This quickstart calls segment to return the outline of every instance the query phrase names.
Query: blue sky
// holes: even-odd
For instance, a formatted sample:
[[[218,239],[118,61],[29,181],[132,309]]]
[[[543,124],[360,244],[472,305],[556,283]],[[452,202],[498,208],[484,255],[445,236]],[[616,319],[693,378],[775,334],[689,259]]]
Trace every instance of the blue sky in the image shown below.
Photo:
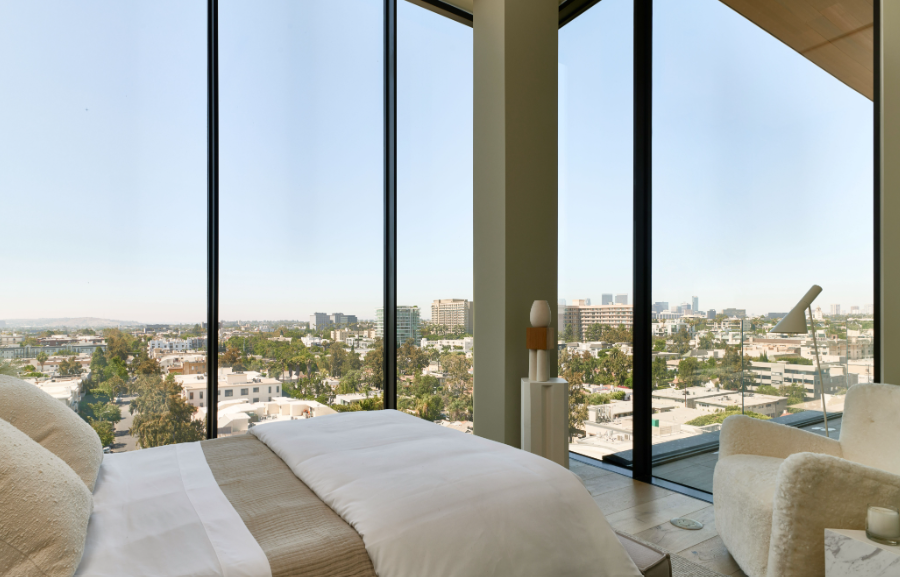
[[[206,201],[205,2],[161,0],[128,3],[0,0],[0,181],[5,239],[0,266],[11,279],[0,286],[0,318],[89,316],[146,322],[197,322],[205,316],[205,219]],[[654,194],[654,299],[678,303],[698,294],[701,308],[745,307],[755,312],[788,309],[814,281],[825,288],[819,304],[865,305],[871,301],[871,103],[714,0],[656,4]],[[382,291],[382,13],[378,0],[352,0],[335,6],[313,2],[222,0],[220,4],[221,318],[238,319],[306,318],[312,311],[343,312],[373,319]],[[426,308],[437,298],[472,298],[472,30],[403,1],[399,2],[399,302]],[[631,292],[631,1],[604,0],[560,32],[560,298],[600,298],[601,292]]]

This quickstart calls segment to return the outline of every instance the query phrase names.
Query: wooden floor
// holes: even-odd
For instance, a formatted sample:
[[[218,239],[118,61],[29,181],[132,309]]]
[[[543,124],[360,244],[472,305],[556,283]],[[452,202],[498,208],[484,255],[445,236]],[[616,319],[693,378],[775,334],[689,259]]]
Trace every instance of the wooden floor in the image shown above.
[[[724,575],[744,576],[716,533],[713,504],[655,486],[639,482],[620,474],[571,460],[570,469],[582,478],[586,486],[610,523],[614,528],[656,544],[689,560]],[[674,517],[687,516],[703,523],[705,527],[698,531],[678,529],[669,522]]]

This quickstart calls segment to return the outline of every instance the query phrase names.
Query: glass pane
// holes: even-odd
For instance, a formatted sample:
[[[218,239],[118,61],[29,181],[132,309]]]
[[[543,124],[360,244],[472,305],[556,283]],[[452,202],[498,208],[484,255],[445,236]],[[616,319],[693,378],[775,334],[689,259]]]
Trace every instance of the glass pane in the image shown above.
[[[632,282],[633,76],[631,50],[633,43],[633,3],[629,0],[604,0],[559,31],[559,269],[558,278],[560,342],[559,375],[570,383],[570,451],[598,459],[625,459],[629,465],[632,446]]]
[[[472,430],[473,408],[474,314],[473,291],[473,71],[473,29],[407,2],[398,2],[398,306],[398,409],[464,432]]]
[[[221,273],[218,423],[220,436],[244,433],[251,427],[281,420],[312,417],[340,411],[382,408],[382,349],[375,335],[375,312],[382,302],[383,130],[382,2],[374,0],[353,0],[342,5],[338,21],[332,4],[282,1],[259,3],[242,0],[223,0],[220,4],[220,233]]]
[[[12,241],[0,253],[0,268],[10,276],[0,286],[0,371],[20,376],[67,405],[95,427],[106,451],[118,452],[203,438],[206,424],[173,377],[188,364],[205,372],[205,346],[199,327],[206,314],[205,218],[206,208],[206,4],[200,1],[110,2],[41,1],[0,3],[0,71],[4,88],[0,92],[0,189],[3,193],[4,234]],[[153,344],[165,341],[179,348],[163,352]]]
[[[829,412],[841,413],[847,387],[872,379],[873,244],[873,111],[871,99],[871,13],[847,15],[823,41],[851,57],[833,61],[836,52],[809,41],[809,35],[791,36],[800,24],[774,20],[792,15],[746,17],[715,0],[692,0],[676,4],[657,0],[654,10],[654,249],[653,292],[658,304],[655,321],[654,462],[654,475],[711,492],[721,422],[732,413],[781,422],[823,434],[822,392]],[[815,320],[808,333],[784,334],[772,329],[815,283],[825,288],[811,307]],[[838,435],[841,420],[832,418],[830,435]]]

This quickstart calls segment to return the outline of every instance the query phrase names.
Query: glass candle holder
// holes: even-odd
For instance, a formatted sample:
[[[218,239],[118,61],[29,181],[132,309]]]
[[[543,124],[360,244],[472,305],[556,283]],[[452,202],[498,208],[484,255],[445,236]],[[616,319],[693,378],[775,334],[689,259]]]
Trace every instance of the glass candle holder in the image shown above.
[[[897,508],[869,505],[867,515],[866,534],[869,539],[878,543],[889,545],[900,545],[900,513]]]

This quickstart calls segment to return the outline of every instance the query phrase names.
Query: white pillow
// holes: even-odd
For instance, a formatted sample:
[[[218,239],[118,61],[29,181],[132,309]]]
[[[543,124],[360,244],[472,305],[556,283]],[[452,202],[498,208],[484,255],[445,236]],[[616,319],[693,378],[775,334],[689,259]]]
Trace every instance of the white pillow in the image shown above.
[[[92,505],[92,495],[80,478],[65,462],[4,420],[0,419],[0,516],[0,575],[56,577],[73,575],[82,557]]]
[[[36,386],[10,376],[0,375],[0,418],[17,428],[32,439],[64,461],[84,482],[89,490],[92,491],[103,456],[102,446],[98,436],[92,427],[61,401],[57,400]]]

